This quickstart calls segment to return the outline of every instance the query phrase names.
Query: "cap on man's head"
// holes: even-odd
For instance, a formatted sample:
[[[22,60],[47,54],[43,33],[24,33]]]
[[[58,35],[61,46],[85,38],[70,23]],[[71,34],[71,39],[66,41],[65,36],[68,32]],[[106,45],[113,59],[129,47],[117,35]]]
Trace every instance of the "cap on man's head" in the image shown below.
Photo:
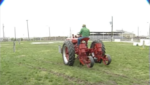
[[[86,27],[85,23],[84,25],[83,23],[82,27]]]

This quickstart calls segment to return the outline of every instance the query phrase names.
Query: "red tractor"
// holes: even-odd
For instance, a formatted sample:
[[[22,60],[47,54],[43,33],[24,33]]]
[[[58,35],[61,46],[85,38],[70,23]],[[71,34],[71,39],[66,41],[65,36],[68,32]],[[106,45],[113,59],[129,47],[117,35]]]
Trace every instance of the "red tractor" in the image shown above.
[[[105,65],[109,65],[111,63],[111,59],[109,55],[105,55],[105,47],[102,41],[100,40],[96,40],[92,42],[90,48],[88,48],[88,42],[89,38],[86,38],[82,39],[78,47],[78,44],[77,46],[78,39],[76,36],[75,38],[73,34],[73,38],[67,38],[64,43],[61,49],[61,51],[65,66],[66,65],[73,66],[75,59],[75,54],[77,55],[77,59],[79,59],[81,65],[85,65],[90,68],[94,66],[94,60],[97,64],[99,62],[100,64],[103,60],[103,62]]]

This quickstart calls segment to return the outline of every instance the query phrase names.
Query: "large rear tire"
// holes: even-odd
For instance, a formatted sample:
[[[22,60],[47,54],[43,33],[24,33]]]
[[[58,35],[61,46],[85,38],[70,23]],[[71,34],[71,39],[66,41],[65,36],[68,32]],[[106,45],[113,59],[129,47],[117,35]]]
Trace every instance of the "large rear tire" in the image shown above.
[[[94,48],[94,47],[96,43],[100,43],[102,46],[102,56],[106,56],[105,55],[106,50],[105,52],[105,46],[101,40],[94,40],[91,44],[90,48]],[[93,53],[90,54],[92,55],[90,56],[95,57],[95,54]],[[101,63],[103,61],[101,60],[98,62]],[[96,62],[98,61],[94,59],[95,63]]]
[[[73,66],[75,59],[75,53],[74,46],[72,42],[68,40],[66,40],[63,45],[62,50],[62,54],[63,60],[65,65]]]

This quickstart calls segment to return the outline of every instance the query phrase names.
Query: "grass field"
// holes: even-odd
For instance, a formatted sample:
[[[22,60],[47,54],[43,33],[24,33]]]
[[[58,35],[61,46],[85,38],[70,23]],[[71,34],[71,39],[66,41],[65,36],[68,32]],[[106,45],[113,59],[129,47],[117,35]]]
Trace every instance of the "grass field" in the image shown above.
[[[149,60],[148,56],[149,52],[149,47],[143,48],[138,46],[134,46],[130,43],[112,42],[104,42],[106,50],[106,54],[110,54],[112,59],[112,61],[110,65],[109,66],[105,66],[104,64],[95,63],[93,68],[87,68],[86,66],[82,66],[80,65],[78,60],[75,60],[75,62],[74,66],[68,66],[64,65],[62,58],[62,56],[58,51],[58,45],[63,45],[60,42],[42,45],[42,44],[38,45],[34,45],[29,42],[21,42],[21,44],[16,43],[16,52],[13,52],[13,43],[11,42],[3,42],[1,43],[0,52],[0,61],[1,65],[0,70],[0,85],[148,85],[149,83]],[[89,45],[90,47],[90,42]]]

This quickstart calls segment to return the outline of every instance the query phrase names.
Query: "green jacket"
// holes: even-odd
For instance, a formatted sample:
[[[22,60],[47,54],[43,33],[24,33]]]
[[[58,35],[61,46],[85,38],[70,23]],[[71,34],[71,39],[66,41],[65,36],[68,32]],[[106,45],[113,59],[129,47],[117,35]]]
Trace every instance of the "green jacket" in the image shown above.
[[[90,35],[90,30],[88,28],[84,27],[80,30],[79,34],[83,36],[81,37],[89,37]]]

